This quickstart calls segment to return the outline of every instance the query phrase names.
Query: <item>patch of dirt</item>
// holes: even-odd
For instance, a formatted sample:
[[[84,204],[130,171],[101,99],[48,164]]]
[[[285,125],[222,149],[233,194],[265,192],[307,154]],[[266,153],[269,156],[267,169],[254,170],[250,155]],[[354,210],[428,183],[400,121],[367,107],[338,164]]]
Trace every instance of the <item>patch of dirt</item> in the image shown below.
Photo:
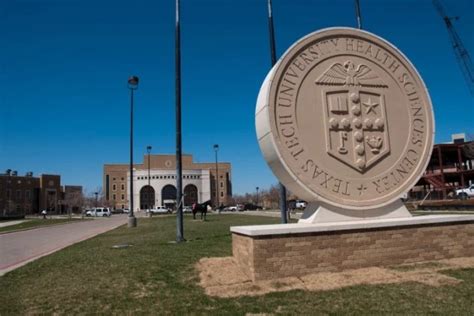
[[[474,267],[474,257],[447,259],[422,263],[407,264],[388,268],[375,267],[347,270],[340,272],[327,272],[311,274],[301,277],[292,277],[252,282],[249,275],[238,266],[233,257],[224,257],[222,258],[203,258],[195,265],[199,273],[200,286],[204,288],[207,295],[221,297],[256,296],[274,292],[280,292],[298,289],[313,291],[323,291],[364,284],[386,284],[410,282],[416,282],[431,286],[455,285],[463,281],[438,272],[453,269],[470,268]]]

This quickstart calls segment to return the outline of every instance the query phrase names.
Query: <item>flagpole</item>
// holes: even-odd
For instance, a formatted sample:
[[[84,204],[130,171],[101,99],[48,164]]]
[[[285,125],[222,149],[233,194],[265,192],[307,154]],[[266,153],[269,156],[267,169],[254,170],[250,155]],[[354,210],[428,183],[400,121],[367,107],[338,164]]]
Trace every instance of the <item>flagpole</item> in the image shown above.
[[[273,20],[272,7],[272,0],[267,0],[268,8],[268,18],[269,34],[270,44],[271,62],[272,68],[276,63],[276,57],[275,40]],[[279,191],[280,195],[279,202],[281,217],[281,223],[288,223],[287,214],[287,195],[285,186],[280,182],[279,185]]]

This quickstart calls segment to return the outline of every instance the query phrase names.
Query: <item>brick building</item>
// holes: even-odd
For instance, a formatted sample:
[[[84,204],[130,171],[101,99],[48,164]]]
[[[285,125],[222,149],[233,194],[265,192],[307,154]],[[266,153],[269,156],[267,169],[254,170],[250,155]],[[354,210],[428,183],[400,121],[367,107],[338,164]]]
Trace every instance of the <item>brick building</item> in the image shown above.
[[[77,205],[82,197],[82,186],[66,186],[64,189],[61,185],[61,180],[59,175],[53,175],[43,174],[38,177],[34,177],[32,172],[28,172],[25,176],[21,176],[16,172],[9,169],[4,174],[0,174],[0,217],[5,217],[23,215],[36,214],[45,208],[49,213],[58,214],[66,211],[73,206],[65,203],[70,197],[72,191],[78,198]]]
[[[137,210],[150,208],[154,206],[165,206],[174,207],[176,202],[176,160],[175,155],[150,155],[144,154],[143,163],[134,165],[134,205]],[[232,195],[231,164],[224,162],[218,163],[217,170],[219,177],[216,177],[216,163],[199,163],[193,162],[193,155],[182,155],[184,206],[197,202],[201,203],[208,200],[212,201],[213,205],[227,204]],[[103,185],[106,201],[115,209],[129,208],[130,183],[129,164],[105,164],[103,174]],[[218,185],[219,197],[216,198],[216,185]],[[148,166],[150,166],[150,180],[148,176]]]

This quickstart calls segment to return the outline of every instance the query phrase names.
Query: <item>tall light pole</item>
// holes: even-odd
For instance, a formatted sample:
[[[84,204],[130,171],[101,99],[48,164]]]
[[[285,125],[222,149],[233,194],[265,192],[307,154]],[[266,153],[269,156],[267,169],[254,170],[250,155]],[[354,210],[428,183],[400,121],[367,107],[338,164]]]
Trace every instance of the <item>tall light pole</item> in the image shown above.
[[[357,22],[357,25],[359,29],[362,29],[362,20],[360,11],[360,7],[359,0],[355,0],[355,10]]]
[[[148,194],[150,195],[148,199],[148,211],[151,216],[150,208],[150,204],[151,188],[150,166],[150,155],[152,148],[152,146],[147,146],[148,160]]]
[[[218,154],[219,146],[218,144],[214,144],[213,149],[214,147],[215,155],[215,160],[216,178],[216,200],[216,209],[220,208],[219,207],[219,183],[218,164]]]
[[[176,9],[175,32],[175,86],[176,130],[176,160],[177,192],[176,196],[177,206],[177,231],[176,242],[181,242],[185,241],[184,236],[183,216],[181,199],[182,201],[182,146],[181,123],[181,57],[180,34],[180,0],[175,0]]]
[[[276,63],[276,57],[275,40],[273,20],[272,9],[272,0],[267,0],[268,8],[268,20],[269,30],[270,44],[271,60],[272,68]],[[285,186],[281,182],[279,183],[280,193],[280,201],[281,223],[288,223],[287,216],[287,206],[286,195],[287,195]]]
[[[95,196],[95,207],[98,207],[98,195],[99,193],[98,192],[94,192]]]
[[[134,204],[133,181],[133,119],[134,97],[134,91],[138,89],[139,78],[136,76],[131,76],[128,80],[128,87],[130,90],[130,98],[131,96],[130,103],[130,164],[129,168],[130,176],[130,210],[128,220],[128,227],[137,227],[137,221],[134,215]]]
[[[257,185],[256,190],[256,204],[258,207],[259,198],[259,194],[258,196],[259,192],[259,188]]]

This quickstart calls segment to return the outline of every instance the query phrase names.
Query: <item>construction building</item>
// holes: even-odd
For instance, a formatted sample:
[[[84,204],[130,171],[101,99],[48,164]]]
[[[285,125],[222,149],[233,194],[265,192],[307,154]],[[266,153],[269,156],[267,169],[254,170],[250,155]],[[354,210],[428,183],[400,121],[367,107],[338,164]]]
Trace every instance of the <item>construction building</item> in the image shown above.
[[[474,182],[474,141],[465,141],[465,134],[458,134],[452,136],[452,143],[444,143],[434,145],[430,160],[427,169],[416,185],[409,193],[409,198],[418,200],[429,199],[439,199],[456,198],[455,194],[455,190],[467,187]]]

